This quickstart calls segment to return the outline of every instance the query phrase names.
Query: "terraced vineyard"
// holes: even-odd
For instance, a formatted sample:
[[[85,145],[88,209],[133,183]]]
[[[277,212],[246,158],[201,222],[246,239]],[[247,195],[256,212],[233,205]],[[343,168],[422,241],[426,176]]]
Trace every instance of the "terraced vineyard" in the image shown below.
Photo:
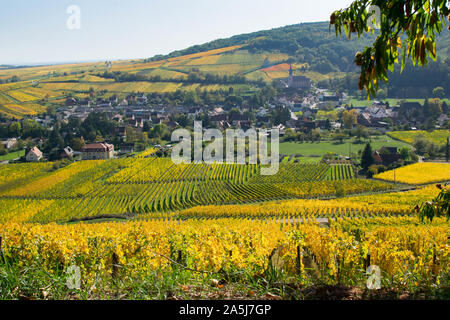
[[[353,179],[355,176],[355,171],[353,166],[351,165],[331,165],[327,173],[327,178],[330,180],[342,180]]]
[[[126,271],[126,277],[146,277],[158,271],[169,275],[181,266],[195,270],[246,274],[253,279],[277,257],[281,271],[299,283],[315,286],[318,272],[322,283],[335,284],[344,277],[353,286],[365,280],[365,261],[370,251],[371,259],[382,269],[385,286],[398,285],[398,278],[409,280],[409,288],[444,288],[448,278],[449,250],[448,243],[449,225],[444,216],[420,225],[418,218],[413,216],[413,206],[436,197],[440,190],[433,185],[413,187],[409,191],[394,189],[394,183],[356,178],[353,167],[347,163],[330,164],[322,163],[281,163],[278,175],[261,177],[259,165],[202,164],[174,165],[171,160],[152,157],[154,150],[149,150],[132,158],[76,162],[57,170],[49,163],[5,165],[0,168],[0,228],[5,256],[19,262],[24,274],[39,262],[38,271],[54,275],[75,263],[82,268],[83,285],[90,287],[101,277],[106,282],[118,277],[117,264]],[[405,166],[404,171],[417,178],[427,178],[426,172],[438,169],[438,164],[430,164],[435,167],[425,170]],[[96,223],[76,223],[88,219],[95,219]],[[129,219],[122,223],[101,220]]]
[[[0,176],[5,177],[5,183],[0,183],[0,201],[3,207],[0,221],[8,220],[41,222],[62,221],[91,217],[117,215],[128,216],[142,215],[155,217],[197,206],[253,204],[263,201],[315,198],[328,198],[342,195],[342,188],[348,194],[383,191],[392,188],[392,184],[378,181],[355,179],[352,166],[346,164],[341,165],[286,163],[281,164],[279,172],[272,176],[261,176],[259,165],[209,164],[186,164],[176,165],[169,159],[151,157],[154,150],[150,150],[133,158],[77,162],[53,172],[51,164],[29,164],[11,165],[0,167]],[[23,208],[28,208],[28,214],[22,214]]]
[[[431,224],[417,226],[416,219],[409,217],[376,217],[368,219],[339,219],[332,223],[333,228],[323,228],[314,223],[299,224],[293,220],[282,219],[263,221],[250,221],[242,219],[221,219],[214,221],[190,221],[180,224],[174,220],[139,222],[62,225],[52,224],[0,224],[5,239],[4,254],[15,258],[27,267],[38,261],[44,261],[42,267],[53,275],[59,273],[62,266],[68,266],[75,261],[82,268],[83,281],[87,287],[98,286],[99,277],[110,279],[112,266],[119,264],[125,271],[126,277],[147,276],[155,272],[169,272],[177,268],[167,257],[178,260],[191,269],[244,276],[259,277],[275,251],[281,263],[277,264],[290,276],[290,281],[301,281],[306,284],[315,279],[309,268],[313,257],[317,264],[316,272],[320,274],[322,283],[334,284],[345,279],[352,284],[365,281],[364,260],[370,251],[373,263],[383,269],[383,283],[389,287],[398,284],[398,277],[403,279],[401,286],[433,286],[428,279],[441,279],[440,285],[445,286],[449,268],[448,225],[442,217]],[[181,285],[175,282],[174,287]]]

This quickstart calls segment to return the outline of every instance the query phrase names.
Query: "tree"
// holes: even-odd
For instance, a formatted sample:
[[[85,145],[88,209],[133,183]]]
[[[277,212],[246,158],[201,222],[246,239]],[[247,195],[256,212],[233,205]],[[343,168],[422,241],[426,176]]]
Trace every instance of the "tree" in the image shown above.
[[[369,131],[366,127],[362,126],[358,126],[356,129],[355,134],[360,142],[361,140],[361,138],[368,139],[369,137]]]
[[[55,106],[51,105],[49,106],[47,106],[46,109],[46,113],[49,115],[54,115],[56,114],[56,110]]]
[[[151,125],[149,121],[144,121],[144,125],[143,126],[142,131],[147,132],[149,132],[151,129]]]
[[[9,135],[13,137],[19,137],[21,133],[21,126],[20,122],[14,122],[9,125]]]
[[[448,0],[356,0],[347,8],[333,12],[330,18],[330,28],[333,24],[337,36],[342,34],[342,28],[350,39],[354,32],[359,38],[366,32],[374,33],[373,23],[377,10],[368,10],[376,6],[380,9],[379,26],[380,31],[373,44],[365,48],[363,52],[356,53],[354,63],[361,68],[359,87],[361,91],[364,87],[369,96],[376,96],[380,81],[388,82],[387,70],[394,71],[394,65],[399,62],[400,54],[398,49],[402,49],[401,71],[403,71],[407,55],[414,64],[423,66],[427,64],[427,53],[434,61],[436,57],[436,36],[445,28],[446,18],[449,13]]]
[[[353,125],[357,123],[357,113],[355,109],[349,111],[345,110],[342,114],[342,121],[346,129],[351,129]]]
[[[429,143],[430,143],[428,139],[427,139],[422,135],[418,135],[414,138],[413,145],[416,150],[417,154],[421,155],[425,154]]]
[[[371,143],[367,143],[362,153],[361,160],[361,165],[364,171],[367,171],[370,166],[374,164],[375,161],[374,160],[372,148],[370,144]]]
[[[149,133],[149,137],[152,138],[159,138],[163,139],[168,136],[170,136],[170,134],[165,124],[158,124],[154,126]]]
[[[386,92],[387,88],[386,90],[382,89],[379,89],[377,92],[377,97],[381,99],[385,99],[387,98],[387,94]]]
[[[85,142],[83,138],[73,138],[71,142],[71,146],[73,150],[77,151],[81,151],[83,147],[85,144]]]
[[[49,137],[49,142],[52,147],[64,147],[64,141],[60,134],[56,128],[54,128],[51,133]]]
[[[402,159],[407,161],[410,156],[410,152],[408,148],[406,147],[402,147],[399,151],[399,153]]]
[[[445,96],[445,89],[442,87],[436,87],[433,91],[433,97],[438,98],[444,98]]]
[[[450,158],[450,138],[448,137],[447,136],[446,151],[446,161],[449,162]]]
[[[229,114],[228,114],[230,118],[241,115],[241,112],[238,110],[240,109],[234,108],[230,110]]]
[[[137,136],[136,131],[133,127],[129,126],[126,126],[125,130],[126,132],[126,141],[129,143],[135,142],[137,140]]]
[[[431,118],[436,118],[440,116],[442,113],[442,102],[440,99],[436,98],[437,99],[430,99],[428,103],[428,110],[429,116],[433,117]]]
[[[318,142],[320,141],[322,137],[321,134],[320,129],[313,129],[311,132],[311,141],[318,141]]]
[[[40,126],[37,122],[31,119],[26,119],[22,121],[22,123],[21,138],[24,139],[29,137],[33,138],[37,138],[42,136],[45,130],[44,128]]]
[[[0,144],[0,156],[6,155],[8,152],[5,147],[1,142]]]
[[[48,158],[50,161],[54,161],[59,159],[61,158],[60,153],[60,149],[57,147],[54,148],[53,147],[49,153]]]
[[[342,144],[344,140],[344,139],[348,137],[345,133],[339,132],[340,133],[336,133],[332,135],[332,140],[334,141],[338,141]]]

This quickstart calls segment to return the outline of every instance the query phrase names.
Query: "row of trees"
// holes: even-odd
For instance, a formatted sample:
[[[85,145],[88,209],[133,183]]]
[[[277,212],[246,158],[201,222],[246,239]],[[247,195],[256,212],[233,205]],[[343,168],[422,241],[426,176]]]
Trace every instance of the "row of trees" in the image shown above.
[[[163,77],[159,75],[149,76],[142,74],[132,74],[118,71],[110,72],[105,71],[105,72],[97,76],[109,79],[113,79],[117,82],[134,82],[138,81],[161,82],[176,82],[189,84],[198,83],[206,85],[213,84],[221,84],[225,85],[232,84],[254,84],[262,86],[266,83],[262,80],[256,81],[250,81],[243,75],[238,74],[232,75],[221,75],[201,72],[198,68],[193,68],[188,72],[181,70],[172,70],[186,74],[186,76],[174,78],[168,77]]]
[[[272,85],[265,85],[264,87],[252,92],[247,92],[233,87],[229,87],[228,90],[220,89],[216,91],[211,91],[203,90],[198,87],[192,91],[187,91],[179,89],[174,92],[154,92],[147,95],[150,104],[161,105],[182,105],[187,106],[210,105],[223,105],[228,107],[239,106],[253,108],[258,108],[265,105],[277,95],[277,91]]]

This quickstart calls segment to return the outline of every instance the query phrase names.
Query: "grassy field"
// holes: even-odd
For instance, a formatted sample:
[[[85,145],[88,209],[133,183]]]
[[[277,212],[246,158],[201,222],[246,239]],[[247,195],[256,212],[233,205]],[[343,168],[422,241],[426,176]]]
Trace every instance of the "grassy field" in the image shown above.
[[[11,160],[13,160],[21,157],[25,155],[25,151],[23,150],[18,151],[9,153],[6,155],[0,156],[0,161]]]
[[[389,98],[387,99],[379,99],[379,100],[384,102],[388,102],[390,106],[394,106],[399,105],[401,101],[414,102],[418,102],[423,105],[425,99],[421,98],[422,99],[395,99]],[[358,99],[352,98],[349,103],[349,104],[355,106],[353,107],[364,106],[371,106],[374,100],[360,99]],[[442,101],[445,101],[448,105],[450,101],[450,99],[442,99]]]
[[[348,156],[350,151],[353,153],[357,153],[365,147],[365,143],[356,143],[356,138],[351,140],[347,140],[341,144],[333,142],[317,142],[313,143],[307,142],[302,143],[294,142],[286,142],[280,143],[280,154],[290,155],[293,154],[300,154],[304,156],[309,156],[316,155],[321,156],[329,152],[335,153],[339,155]],[[397,141],[386,135],[374,137],[370,140],[373,149],[378,149],[384,146],[389,147],[399,147],[397,148],[406,147],[411,148],[411,146],[406,143],[399,141]]]
[[[290,154],[292,155],[287,155],[283,158],[282,163],[293,163],[297,162],[302,163],[316,163],[320,161],[321,159],[321,157],[292,157],[290,156],[295,154]]]

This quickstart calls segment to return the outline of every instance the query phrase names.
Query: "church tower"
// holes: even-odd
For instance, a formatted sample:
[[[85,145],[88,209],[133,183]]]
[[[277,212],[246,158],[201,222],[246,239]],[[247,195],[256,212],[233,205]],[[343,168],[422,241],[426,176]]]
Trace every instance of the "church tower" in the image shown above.
[[[290,64],[289,74],[288,83],[288,87],[293,87],[293,71],[292,64]]]

